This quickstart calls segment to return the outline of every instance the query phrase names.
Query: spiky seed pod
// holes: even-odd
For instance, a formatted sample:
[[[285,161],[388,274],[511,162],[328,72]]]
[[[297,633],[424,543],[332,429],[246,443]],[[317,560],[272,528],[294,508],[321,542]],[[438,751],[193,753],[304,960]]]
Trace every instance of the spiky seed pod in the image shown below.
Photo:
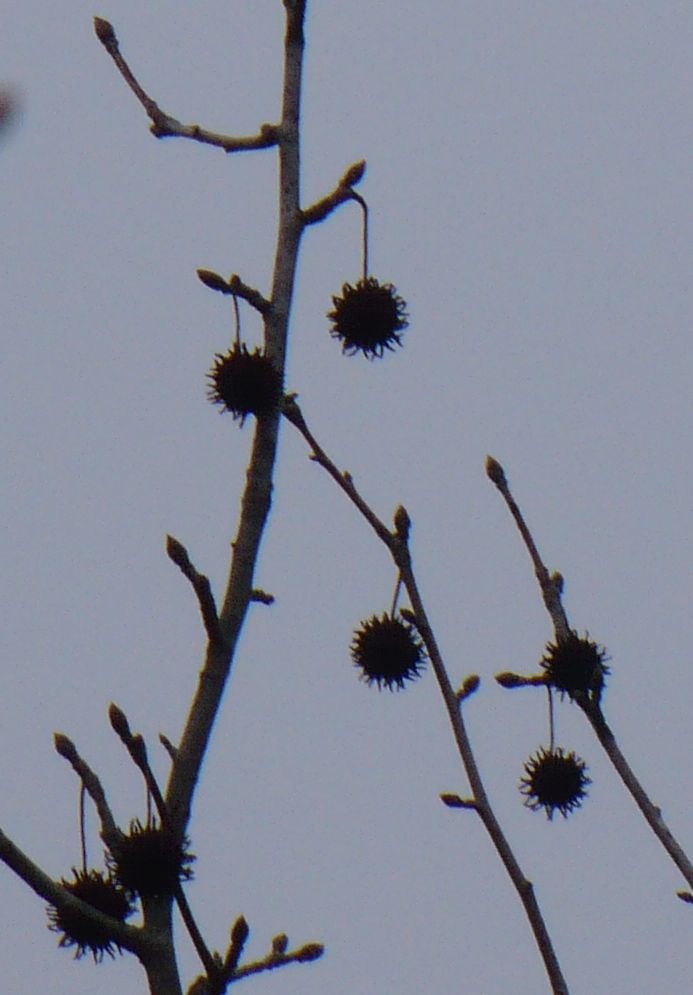
[[[112,849],[107,859],[112,875],[127,892],[144,898],[173,895],[179,883],[192,877],[192,872],[189,866],[196,858],[187,851],[188,841],[179,844],[167,830],[155,823],[144,828],[138,820],[132,820],[129,834],[122,837],[116,848]]]
[[[553,819],[553,814],[557,810],[566,818],[575,809],[579,807],[587,794],[586,789],[591,780],[586,774],[586,764],[572,751],[566,754],[561,747],[548,751],[542,747],[524,763],[525,776],[520,779],[520,790],[526,796],[524,804],[535,812],[543,807],[549,820]]]
[[[114,950],[122,952],[120,947],[102,927],[75,910],[66,908],[60,910],[53,906],[48,906],[49,929],[62,934],[59,944],[62,948],[76,947],[75,959],[80,959],[90,951],[96,963],[102,962],[105,953],[114,958]],[[104,914],[121,923],[135,910],[126,893],[111,877],[95,870],[73,870],[74,881],[61,880],[62,886],[73,895]]]
[[[221,406],[243,424],[249,413],[259,417],[275,412],[279,406],[282,394],[282,376],[269,358],[265,356],[262,349],[257,348],[251,353],[244,344],[236,344],[225,354],[216,354],[214,365],[208,374],[209,381],[208,394],[210,401]]]
[[[418,678],[425,664],[426,655],[424,647],[413,625],[384,612],[380,618],[375,615],[360,624],[354,635],[351,646],[351,654],[354,664],[361,672],[360,677],[369,685],[376,683],[380,691],[383,686],[390,690],[403,689],[406,681],[412,681]]]
[[[559,690],[561,695],[568,694],[572,700],[577,692],[582,692],[597,700],[601,695],[609,669],[605,663],[607,656],[605,649],[585,636],[580,638],[576,631],[571,631],[565,640],[559,640],[556,644],[548,643],[545,654],[540,663],[546,674],[547,683]]]
[[[343,284],[341,296],[333,296],[334,309],[326,315],[333,323],[330,334],[341,341],[343,353],[352,354],[361,351],[367,358],[382,357],[385,349],[393,350],[396,345],[401,345],[401,332],[408,326],[406,304],[397,293],[395,287],[390,283],[381,284],[373,276],[361,279],[353,286],[348,283]]]

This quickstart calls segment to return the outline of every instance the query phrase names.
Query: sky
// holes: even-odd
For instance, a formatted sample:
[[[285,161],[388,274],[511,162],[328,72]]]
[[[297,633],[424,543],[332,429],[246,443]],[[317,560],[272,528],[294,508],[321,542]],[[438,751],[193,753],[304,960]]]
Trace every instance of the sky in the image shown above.
[[[353,161],[369,162],[360,191],[370,206],[372,275],[394,284],[410,310],[403,348],[377,362],[342,355],[325,316],[343,283],[360,277],[360,211],[346,205],[303,239],[286,376],[315,435],[386,521],[401,502],[412,518],[412,550],[419,583],[454,685],[473,672],[482,680],[464,712],[491,802],[539,899],[572,995],[675,993],[691,990],[690,909],[674,896],[685,883],[641,818],[578,709],[564,702],[557,712],[557,742],[584,758],[593,782],[584,806],[565,821],[523,808],[518,783],[526,758],[547,742],[546,703],[540,690],[503,691],[492,678],[500,670],[534,671],[552,631],[519,537],[483,467],[487,452],[502,462],[548,566],[565,576],[565,604],[572,625],[608,649],[611,670],[603,708],[623,750],[684,848],[693,840],[690,780],[693,614],[691,610],[691,237],[693,233],[693,8],[686,2],[353,2],[309,4],[303,110],[303,203],[325,196]],[[92,33],[92,14],[112,20],[124,53],[147,90],[174,117],[235,135],[278,117],[283,9],[279,0],[70,4],[5,0],[0,37],[0,81],[16,95],[16,121],[0,135],[1,214],[2,634],[5,682],[0,707],[0,828],[57,879],[79,863],[78,783],[51,743],[55,729],[67,733],[100,775],[121,825],[146,812],[142,785],[107,722],[106,707],[115,700],[147,740],[161,781],[168,771],[158,732],[177,740],[195,684],[205,641],[191,590],[164,554],[164,535],[173,532],[221,593],[252,434],[207,402],[205,372],[233,335],[230,303],[197,281],[197,267],[232,273],[268,293],[276,223],[276,165],[272,150],[236,156],[180,140],[159,140]],[[400,694],[380,693],[359,681],[348,648],[359,621],[389,608],[395,579],[389,556],[287,424],[283,426],[272,513],[255,579],[277,602],[252,608],[205,766],[190,831],[196,871],[187,895],[210,947],[225,950],[229,927],[241,912],[252,927],[248,955],[262,956],[275,933],[327,945],[323,960],[242,982],[255,995],[464,993],[468,995],[538,995],[549,987],[514,891],[474,813],[445,809],[438,794],[468,791],[432,672]],[[134,959],[74,962],[47,930],[43,903],[0,867],[0,977],[8,994],[145,991],[145,978]],[[200,970],[180,930],[180,970],[188,983]],[[97,822],[88,813],[89,861],[101,865]],[[258,317],[242,308],[243,335],[259,343]]]

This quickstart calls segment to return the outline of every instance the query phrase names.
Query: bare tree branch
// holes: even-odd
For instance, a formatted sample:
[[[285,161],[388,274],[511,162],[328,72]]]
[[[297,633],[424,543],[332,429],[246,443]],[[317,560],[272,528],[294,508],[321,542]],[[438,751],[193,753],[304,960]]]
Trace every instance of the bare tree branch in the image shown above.
[[[54,743],[57,752],[70,763],[96,806],[101,824],[101,832],[102,838],[107,845],[119,841],[121,833],[116,824],[108,803],[104,790],[98,777],[80,756],[73,742],[65,734],[57,733],[54,736]]]
[[[118,921],[100,912],[92,906],[73,895],[60,884],[54,881],[0,830],[0,859],[40,897],[59,910],[73,909],[96,924],[121,947],[139,955],[148,948],[149,941],[141,929]]]
[[[163,111],[158,105],[144,90],[134,75],[120,51],[119,43],[113,25],[102,17],[94,17],[95,33],[113,60],[121,75],[143,107],[152,122],[150,130],[156,138],[173,137],[182,137],[221,148],[228,153],[268,148],[278,144],[278,127],[267,123],[262,125],[258,134],[253,136],[236,137],[210,131],[195,124],[185,125],[172,116]]]
[[[197,597],[205,628],[210,642],[214,642],[220,639],[220,629],[216,605],[208,577],[198,572],[191,562],[186,549],[179,541],[169,534],[166,541],[166,550],[169,557],[178,567],[190,582]]]
[[[365,159],[356,163],[349,168],[339,182],[336,188],[328,195],[302,211],[303,222],[308,225],[322,221],[332,213],[338,206],[347,201],[358,197],[352,188],[363,178],[366,166]]]
[[[414,573],[408,543],[409,517],[400,505],[395,514],[395,531],[391,532],[372,510],[357,490],[350,475],[340,472],[310,431],[294,397],[290,397],[285,404],[284,415],[303,435],[311,449],[311,458],[326,470],[348,497],[388,549],[405,586],[416,622],[416,627],[426,647],[444,702],[454,737],[472,792],[472,799],[460,800],[454,807],[469,808],[477,812],[515,888],[522,903],[555,995],[567,995],[568,989],[530,881],[525,876],[493,811],[484,787],[464,721],[461,707],[463,698],[454,691],[420,594]]]
[[[253,577],[259,549],[271,503],[273,471],[277,449],[279,413],[257,419],[238,526],[234,542],[226,589],[219,616],[220,639],[208,641],[206,657],[195,694],[173,764],[166,792],[166,805],[177,834],[182,837],[188,822],[194,792],[231,666],[236,646],[254,591]],[[279,220],[270,305],[263,313],[265,354],[280,372],[284,371],[289,314],[293,293],[298,252],[303,226],[299,205],[299,126],[301,79],[304,45],[303,27],[305,0],[287,6],[284,48],[284,76],[281,124],[277,132],[279,164]]]
[[[570,629],[561,598],[562,590],[562,580],[559,575],[550,575],[540,556],[537,548],[520,510],[511,494],[503,468],[499,462],[489,455],[486,461],[486,473],[502,495],[515,521],[532,560],[545,605],[553,622],[557,640],[567,638]]]
[[[653,832],[691,887],[693,887],[693,865],[663,819],[660,808],[652,802],[619,748],[614,735],[606,721],[599,700],[594,700],[584,692],[578,691],[573,694],[574,699],[587,717],[610,760]],[[550,575],[540,556],[536,544],[519,507],[511,493],[504,470],[498,461],[489,456],[486,462],[486,473],[501,493],[513,517],[533,563],[545,605],[553,622],[557,642],[567,639],[571,631],[567,615],[562,603],[563,577],[557,573]],[[496,677],[497,682],[506,687],[524,684],[546,684],[546,678],[522,678],[513,674],[503,674]]]
[[[234,295],[245,300],[262,315],[268,314],[271,309],[271,303],[257,290],[244,283],[236,274],[232,274],[228,281],[215,272],[204,269],[197,269],[197,276],[209,288],[227,295]]]

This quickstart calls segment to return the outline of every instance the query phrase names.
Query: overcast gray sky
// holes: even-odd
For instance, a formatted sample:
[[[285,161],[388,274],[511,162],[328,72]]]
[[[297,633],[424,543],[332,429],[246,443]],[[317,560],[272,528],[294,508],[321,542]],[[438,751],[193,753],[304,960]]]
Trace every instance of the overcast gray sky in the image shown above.
[[[573,995],[643,995],[691,991],[690,910],[673,896],[684,883],[636,811],[576,707],[560,707],[557,740],[586,759],[593,782],[586,805],[565,822],[525,810],[516,786],[526,757],[546,741],[545,699],[539,691],[503,692],[492,680],[500,669],[532,671],[552,631],[519,539],[482,466],[487,451],[502,461],[550,568],[563,571],[570,622],[607,647],[613,660],[604,707],[620,743],[684,847],[693,836],[690,778],[693,619],[691,609],[691,311],[693,7],[685,2],[351,2],[309,4],[304,102],[304,203],[328,193],[350,163],[366,157],[373,274],[396,285],[411,311],[404,349],[378,363],[343,356],[327,330],[331,295],[360,274],[360,214],[349,205],[308,233],[301,252],[288,378],[316,435],[384,518],[404,501],[414,522],[412,544],[421,587],[454,683],[476,671],[483,685],[465,712],[492,802],[542,905]],[[159,730],[176,740],[195,684],[204,639],[191,592],[162,551],[166,531],[179,537],[219,591],[224,579],[251,435],[206,403],[205,372],[231,338],[231,307],[196,280],[196,267],[233,272],[267,292],[275,230],[276,184],[274,152],[228,157],[218,150],[149,136],[146,119],[93,35],[92,14],[109,17],[142,84],[175,117],[239,135],[277,117],[283,11],[280,0],[69,3],[5,0],[0,37],[0,76],[18,92],[22,113],[0,147],[3,471],[1,505],[4,688],[0,724],[0,827],[57,878],[79,863],[76,779],[52,748],[53,730],[66,731],[103,778],[120,822],[144,813],[143,791],[105,717],[114,699],[151,744],[163,780],[167,758],[156,751]],[[260,955],[276,932],[327,944],[323,961],[243,982],[256,995],[537,994],[547,990],[544,973],[514,892],[474,814],[444,809],[437,794],[467,790],[431,673],[402,695],[379,694],[358,681],[347,651],[354,626],[390,605],[394,576],[386,553],[285,425],[273,509],[256,582],[277,596],[274,608],[253,608],[209,755],[192,825],[197,877],[187,892],[210,945],[223,950],[231,922],[243,912],[252,929],[249,953]],[[145,976],[130,958],[96,968],[57,949],[40,902],[6,870],[0,873],[0,974],[5,993],[143,992]],[[188,982],[199,969],[183,937],[180,962]],[[256,316],[243,309],[243,334],[259,342]],[[92,861],[101,860],[94,818],[90,819]]]

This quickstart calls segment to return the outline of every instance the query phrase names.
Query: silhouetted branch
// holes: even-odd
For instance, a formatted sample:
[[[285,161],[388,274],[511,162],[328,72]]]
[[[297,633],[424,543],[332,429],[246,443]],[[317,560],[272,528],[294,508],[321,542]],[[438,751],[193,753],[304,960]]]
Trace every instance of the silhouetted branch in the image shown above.
[[[238,967],[230,979],[230,984],[251,975],[273,970],[293,963],[305,963],[314,961],[321,957],[324,951],[324,946],[320,943],[309,943],[296,950],[285,952],[273,946],[269,953],[262,959]]]
[[[58,910],[74,910],[84,917],[97,925],[119,946],[139,955],[146,950],[150,942],[141,929],[116,920],[100,912],[92,906],[73,895],[60,884],[54,881],[22,851],[0,830],[0,859],[40,897]]]
[[[165,734],[159,733],[159,742],[163,745],[169,756],[172,761],[175,761],[177,756],[177,749],[171,742]]]
[[[545,605],[552,619],[557,639],[565,639],[570,631],[566,614],[562,604],[562,579],[560,574],[550,575],[540,556],[537,548],[520,510],[511,494],[503,468],[499,462],[489,455],[486,461],[486,473],[502,495],[515,521],[532,560]]]
[[[197,597],[205,628],[210,642],[214,642],[220,639],[219,619],[215,602],[209,580],[206,576],[198,572],[191,562],[186,549],[179,541],[169,534],[166,541],[167,556],[175,563],[190,582]]]
[[[391,532],[373,511],[357,490],[350,474],[339,471],[309,429],[294,395],[285,400],[284,415],[303,435],[311,449],[311,459],[324,468],[359,511],[389,550],[407,592],[419,634],[424,643],[442,695],[454,737],[473,795],[471,800],[460,799],[453,807],[470,808],[477,812],[522,902],[555,995],[567,995],[568,990],[531,883],[524,875],[490,805],[473,752],[462,714],[462,702],[466,696],[460,696],[454,691],[421,597],[413,570],[408,541],[410,519],[402,505],[395,511],[395,531]]]
[[[610,760],[650,827],[691,887],[693,887],[693,865],[663,820],[660,808],[651,801],[617,744],[615,737],[607,723],[599,701],[583,691],[576,691],[570,694],[587,717]],[[486,473],[501,493],[513,517],[534,565],[545,605],[553,622],[556,638],[559,643],[567,639],[571,632],[568,618],[562,603],[563,576],[557,573],[550,575],[541,558],[534,540],[520,509],[511,493],[504,470],[498,461],[489,456],[486,462]],[[500,674],[495,678],[503,687],[514,687],[532,684],[546,684],[548,680],[538,677],[523,678],[514,674]]]
[[[302,211],[302,217],[305,224],[309,225],[322,221],[340,205],[351,199],[360,199],[351,188],[361,181],[365,172],[366,164],[364,159],[351,166],[342,177],[334,190],[328,195]]]
[[[94,23],[95,33],[113,60],[121,75],[143,107],[152,122],[150,130],[156,138],[173,137],[186,138],[221,148],[228,153],[268,148],[278,144],[278,126],[263,123],[258,134],[253,136],[236,137],[210,131],[195,124],[185,125],[161,109],[158,105],[144,90],[134,75],[120,51],[119,43],[112,24],[103,18],[95,16]]]
[[[185,831],[201,767],[231,668],[236,646],[255,588],[253,580],[260,544],[271,505],[272,481],[277,448],[279,413],[257,419],[237,530],[232,546],[232,554],[224,598],[218,614],[220,639],[209,641],[204,663],[183,732],[177,748],[166,792],[166,803],[172,824],[179,835]],[[300,241],[304,226],[300,215],[299,194],[299,130],[301,79],[304,46],[303,27],[305,3],[286,4],[286,23],[284,45],[284,77],[280,126],[274,132],[278,148],[279,168],[279,212],[277,244],[269,305],[263,312],[264,347],[266,356],[280,373],[284,372],[289,317]]]
[[[271,309],[271,303],[257,290],[244,283],[236,274],[232,274],[227,281],[216,272],[204,269],[197,269],[198,277],[207,287],[227,295],[234,295],[245,300],[256,310],[261,314],[266,315]]]
[[[104,841],[109,845],[120,838],[121,833],[117,826],[107,801],[105,793],[98,777],[80,756],[73,742],[65,734],[55,733],[54,740],[56,751],[69,762],[77,774],[96,807],[102,827],[101,835]]]
[[[112,726],[127,749],[133,761],[143,775],[148,790],[153,798],[163,827],[168,828],[170,823],[164,799],[155,776],[149,764],[145,742],[141,734],[132,734],[126,714],[112,702],[109,708],[109,718]],[[218,972],[218,967],[207,947],[195,920],[180,882],[176,886],[175,898],[188,932],[203,965],[210,976],[214,976],[214,972]]]

